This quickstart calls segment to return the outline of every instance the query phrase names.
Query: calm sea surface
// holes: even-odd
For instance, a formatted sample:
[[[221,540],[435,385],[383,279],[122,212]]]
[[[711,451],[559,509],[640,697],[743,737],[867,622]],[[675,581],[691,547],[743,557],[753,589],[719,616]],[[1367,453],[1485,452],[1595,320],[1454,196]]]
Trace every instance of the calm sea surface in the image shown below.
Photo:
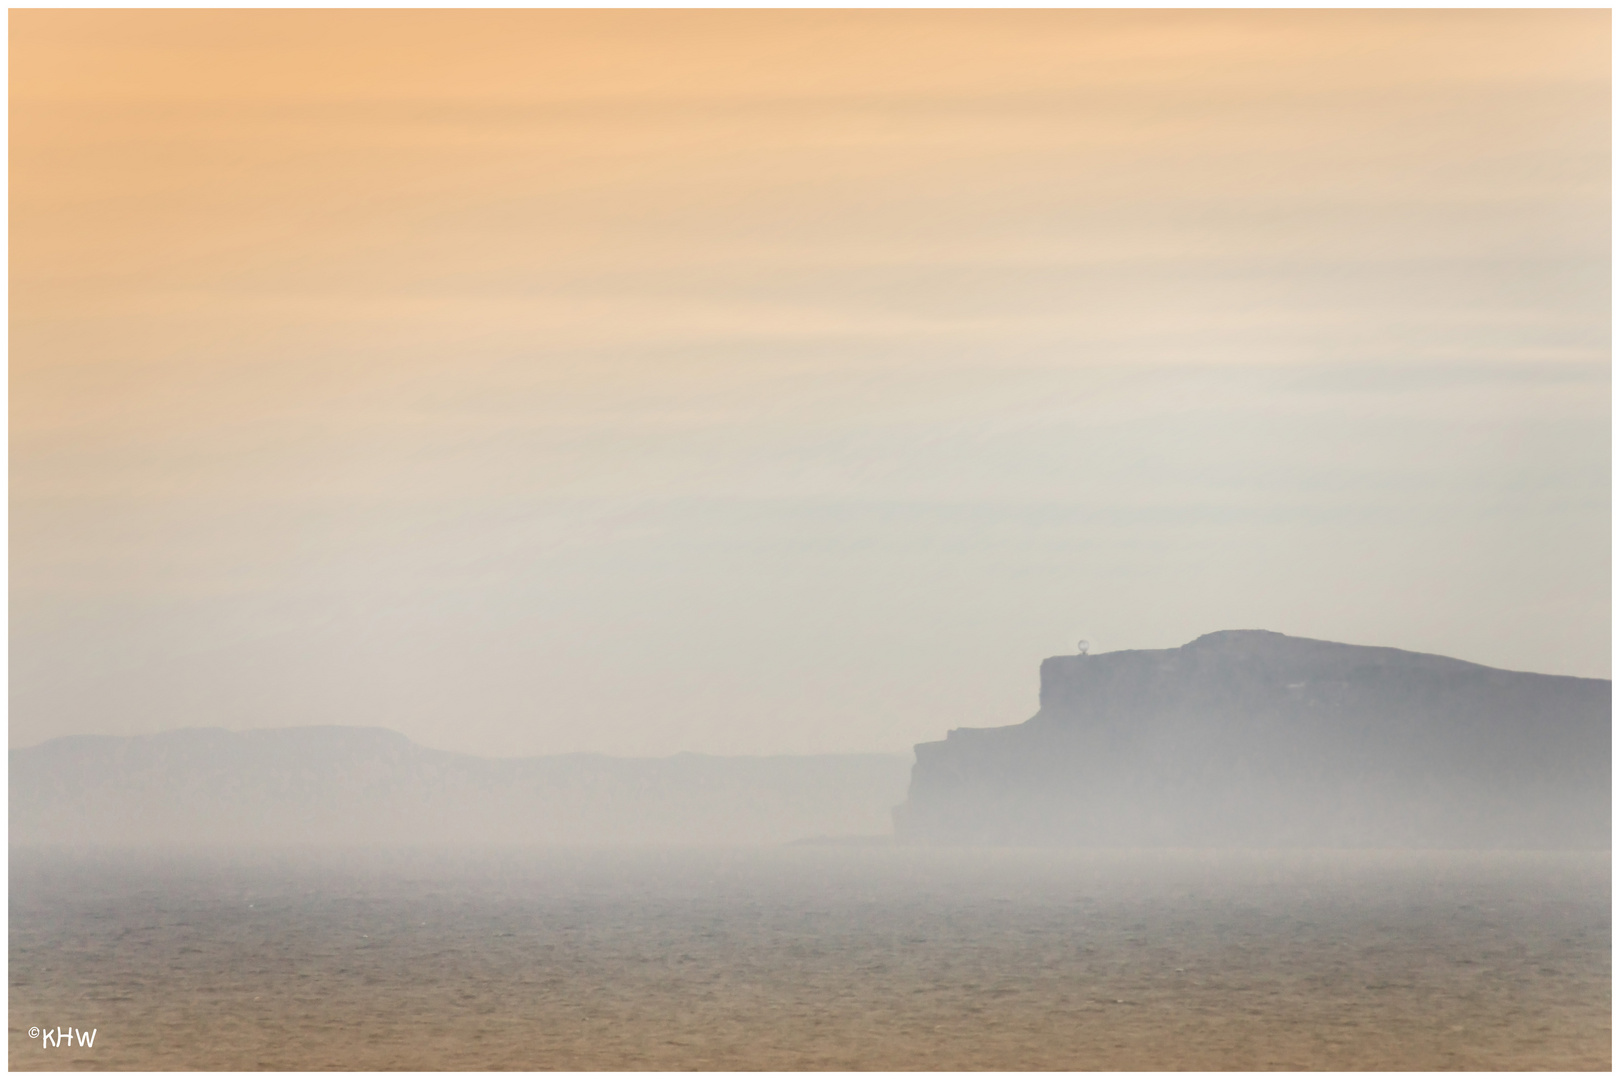
[[[1611,1059],[1610,855],[1135,853],[802,847],[773,850],[650,852],[267,852],[207,855],[10,852],[10,1056],[12,1069],[883,1069],[1316,1068],[1608,1069]],[[42,1046],[34,1028],[96,1030],[93,1047]]]

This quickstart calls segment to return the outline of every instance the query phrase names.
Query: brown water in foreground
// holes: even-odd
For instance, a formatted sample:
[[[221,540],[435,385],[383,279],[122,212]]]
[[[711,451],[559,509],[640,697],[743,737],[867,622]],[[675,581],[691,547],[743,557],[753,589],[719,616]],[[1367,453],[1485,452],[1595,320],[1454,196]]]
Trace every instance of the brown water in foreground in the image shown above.
[[[1080,852],[807,847],[735,852],[296,852],[200,855],[97,855],[11,851],[9,1066],[24,1069],[1605,1069],[1611,1065],[1610,855],[1594,854]],[[33,1026],[97,1030],[93,1047],[42,1047]]]

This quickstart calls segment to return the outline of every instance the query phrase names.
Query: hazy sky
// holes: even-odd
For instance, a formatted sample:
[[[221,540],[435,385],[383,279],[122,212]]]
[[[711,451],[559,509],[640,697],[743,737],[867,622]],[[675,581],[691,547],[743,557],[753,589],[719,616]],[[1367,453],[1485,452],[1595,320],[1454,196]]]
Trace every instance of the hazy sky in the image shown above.
[[[1610,13],[1594,10],[1393,12],[10,12],[10,743],[70,733],[331,723],[383,724],[431,746],[495,754],[902,750],[954,727],[1016,724],[1035,711],[1038,661],[1089,637],[1097,650],[1175,646],[1213,629],[1248,628],[1437,652],[1510,668],[1605,677],[1610,673]]]

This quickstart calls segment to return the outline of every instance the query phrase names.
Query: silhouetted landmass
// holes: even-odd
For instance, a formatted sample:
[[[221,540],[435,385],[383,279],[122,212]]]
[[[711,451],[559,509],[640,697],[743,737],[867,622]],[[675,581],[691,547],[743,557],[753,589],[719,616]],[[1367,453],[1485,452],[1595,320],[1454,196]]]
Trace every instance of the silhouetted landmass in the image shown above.
[[[1017,727],[952,730],[944,741],[919,744],[908,801],[895,812],[901,838],[946,842],[1156,846],[1364,846],[1512,848],[1608,848],[1611,834],[1611,681],[1505,671],[1434,655],[1297,638],[1262,630],[1211,633],[1179,648],[1048,658],[1041,666],[1040,712]]]
[[[10,751],[10,835],[13,843],[170,844],[310,843],[557,844],[754,844],[848,834],[888,834],[892,806],[904,797],[909,758],[899,755],[724,757],[690,754],[640,759],[583,754],[521,759],[491,759],[427,749],[385,729],[329,726],[258,730],[189,729],[136,737],[76,736]]]

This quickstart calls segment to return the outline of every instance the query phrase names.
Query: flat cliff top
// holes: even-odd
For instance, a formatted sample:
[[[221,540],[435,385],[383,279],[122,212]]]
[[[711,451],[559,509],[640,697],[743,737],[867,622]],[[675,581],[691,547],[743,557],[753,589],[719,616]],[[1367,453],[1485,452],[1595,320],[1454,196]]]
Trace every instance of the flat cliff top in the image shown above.
[[[1357,645],[1293,636],[1261,629],[1235,629],[1207,633],[1179,647],[1157,650],[1125,650],[1087,655],[1050,657],[1043,665],[1064,668],[1098,665],[1119,668],[1139,667],[1164,672],[1221,666],[1236,668],[1267,668],[1318,678],[1343,678],[1352,672],[1372,668],[1397,668],[1407,671],[1440,674],[1491,673],[1547,679],[1566,679],[1605,685],[1611,680],[1539,674],[1496,668],[1444,656],[1386,647]]]

